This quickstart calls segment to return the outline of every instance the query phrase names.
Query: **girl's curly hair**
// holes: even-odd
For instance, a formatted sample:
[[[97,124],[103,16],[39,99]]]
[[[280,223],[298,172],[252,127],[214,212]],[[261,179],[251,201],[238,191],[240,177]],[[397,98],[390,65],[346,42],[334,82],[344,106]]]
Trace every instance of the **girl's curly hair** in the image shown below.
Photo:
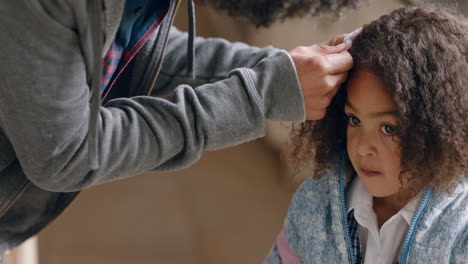
[[[398,108],[399,116],[398,133],[401,155],[401,164],[403,169],[400,175],[400,181],[404,173],[409,172],[416,185],[411,186],[433,185],[439,190],[449,190],[460,177],[467,177],[468,155],[468,22],[462,17],[445,11],[427,8],[406,7],[394,11],[363,27],[362,32],[355,38],[350,52],[354,60],[354,71],[361,69],[369,70],[382,78],[388,91],[393,97]],[[347,120],[344,114],[344,104],[347,96],[344,83],[328,108],[325,118],[319,121],[296,124],[292,129],[293,156],[299,167],[313,156],[316,164],[316,173],[324,169],[338,146],[346,147],[346,132]]]

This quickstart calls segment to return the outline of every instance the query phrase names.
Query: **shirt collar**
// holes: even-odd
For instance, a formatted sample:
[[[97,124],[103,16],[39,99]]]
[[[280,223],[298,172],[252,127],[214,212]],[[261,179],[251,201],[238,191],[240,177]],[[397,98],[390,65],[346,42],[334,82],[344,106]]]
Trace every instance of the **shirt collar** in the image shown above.
[[[348,211],[347,209],[347,213],[354,209],[362,208],[371,209],[373,204],[373,198],[371,194],[367,192],[367,191],[360,180],[358,176],[356,175],[353,179],[351,183],[350,188],[346,194],[346,200],[348,201],[347,205]]]
[[[422,193],[420,193],[417,195],[398,212],[400,214],[401,214],[408,224],[410,225],[413,217],[417,210],[420,202],[422,198]]]
[[[373,211],[372,207],[373,205],[373,198],[371,194],[367,192],[367,191],[358,176],[356,174],[353,179],[349,188],[350,188],[346,194],[347,208],[347,213],[354,209],[357,210],[369,210]],[[419,193],[397,213],[401,215],[410,226],[413,217],[415,213],[422,198],[422,193]]]

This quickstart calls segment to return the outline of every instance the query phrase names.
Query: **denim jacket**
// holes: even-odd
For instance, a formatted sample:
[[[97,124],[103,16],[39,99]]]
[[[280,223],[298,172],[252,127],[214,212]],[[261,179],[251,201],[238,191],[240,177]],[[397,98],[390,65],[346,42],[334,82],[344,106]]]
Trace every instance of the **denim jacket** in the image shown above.
[[[269,264],[346,263],[357,264],[356,256],[353,252],[346,208],[345,193],[348,183],[354,173],[350,165],[346,161],[344,153],[333,161],[333,168],[323,172],[319,180],[307,179],[296,192],[290,204],[289,211],[284,223],[284,227],[270,251],[264,263]],[[468,263],[468,184],[464,177],[456,187],[453,193],[447,194],[436,192],[429,187],[425,192],[412,221],[403,243],[401,255],[397,259],[399,264],[412,263]]]

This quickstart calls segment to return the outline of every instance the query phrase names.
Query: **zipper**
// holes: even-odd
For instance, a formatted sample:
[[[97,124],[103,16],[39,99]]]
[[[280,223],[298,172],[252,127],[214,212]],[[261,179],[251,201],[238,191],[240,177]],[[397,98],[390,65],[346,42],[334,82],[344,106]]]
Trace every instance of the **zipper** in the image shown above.
[[[340,165],[339,178],[340,196],[342,215],[342,219],[344,227],[345,237],[347,244],[348,254],[348,258],[351,264],[356,264],[356,257],[353,252],[352,248],[351,239],[347,217],[346,209],[345,194],[345,187],[344,170],[345,160],[344,151],[340,153]]]
[[[103,44],[107,36],[106,27],[107,20],[106,13],[107,9],[107,5],[104,0],[99,0],[101,5],[100,10],[101,29],[100,30],[102,38],[101,39],[101,44],[99,49],[98,58],[102,66],[102,61],[101,57],[103,48]],[[102,67],[101,70],[92,69],[90,73],[87,72],[87,75],[92,74],[90,80],[87,79],[87,84],[90,86],[89,91],[90,91],[88,101],[91,102],[93,98],[94,88],[93,82],[95,78],[99,78],[99,83],[100,85],[95,88],[101,89],[102,83]],[[86,25],[85,34],[79,30],[80,38],[82,41],[80,44],[83,51],[85,46],[89,50],[94,50],[93,44],[92,40],[85,43],[82,42],[88,39],[95,39],[91,36],[88,35],[93,33],[89,30],[90,25]],[[86,59],[85,55],[85,64],[93,65],[97,64],[93,62]],[[92,18],[89,19],[92,20]]]
[[[106,29],[107,18],[106,13],[107,9],[106,7],[105,0],[103,0],[101,1],[102,5],[102,8],[101,12],[102,16],[101,21],[101,26],[102,38],[103,44],[106,40],[107,36],[107,31],[106,33],[107,27]],[[92,84],[92,81],[90,81],[90,91],[88,100],[90,103],[93,97],[94,88]],[[99,77],[100,80],[102,80],[102,72],[95,77],[92,78],[96,78]],[[102,84],[98,87],[101,88]]]
[[[28,179],[26,179],[24,183],[20,188],[13,198],[8,203],[0,212],[0,218],[2,218],[15,204],[21,197],[27,189],[31,186],[32,182]],[[100,1],[102,5],[101,9],[104,14],[103,18],[104,20],[102,24],[105,25],[105,19],[106,21],[105,12],[107,7],[106,6],[105,0]],[[91,85],[90,93],[89,97],[89,101],[91,101],[94,87]],[[105,31],[103,31],[104,36],[105,35]],[[1,260],[1,255],[0,257],[0,262]],[[102,28],[105,29],[105,28],[106,27]]]
[[[13,206],[20,198],[29,187],[31,185],[31,181],[28,179],[26,179],[25,183],[24,183],[15,195],[10,201],[0,212],[0,218],[4,216]]]
[[[410,243],[414,235],[415,230],[421,219],[421,217],[423,213],[427,206],[429,200],[432,196],[433,192],[433,188],[428,188],[425,193],[423,198],[411,222],[406,238],[405,238],[401,254],[398,263],[401,264],[406,264],[407,262],[407,258],[408,256]]]
[[[160,61],[159,60],[158,65],[153,77],[153,78],[149,87],[150,87],[146,94],[148,96],[150,96],[155,86],[157,78],[158,77],[163,64],[164,59],[168,41],[168,37],[170,32],[170,28],[171,28],[174,22],[176,14],[180,5],[181,1],[179,0],[176,3],[175,9],[171,17],[169,28],[165,37],[162,53]]]

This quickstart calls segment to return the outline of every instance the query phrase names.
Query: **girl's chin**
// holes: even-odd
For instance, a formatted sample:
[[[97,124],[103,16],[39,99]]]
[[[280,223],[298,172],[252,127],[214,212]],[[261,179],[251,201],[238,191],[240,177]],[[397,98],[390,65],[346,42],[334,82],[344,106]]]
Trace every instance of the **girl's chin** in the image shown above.
[[[389,184],[381,183],[380,184],[375,182],[374,179],[367,179],[364,177],[359,176],[365,188],[369,194],[376,198],[384,198],[388,197],[393,196],[399,193],[399,189],[391,190],[389,190]],[[368,182],[371,181],[373,182]]]

